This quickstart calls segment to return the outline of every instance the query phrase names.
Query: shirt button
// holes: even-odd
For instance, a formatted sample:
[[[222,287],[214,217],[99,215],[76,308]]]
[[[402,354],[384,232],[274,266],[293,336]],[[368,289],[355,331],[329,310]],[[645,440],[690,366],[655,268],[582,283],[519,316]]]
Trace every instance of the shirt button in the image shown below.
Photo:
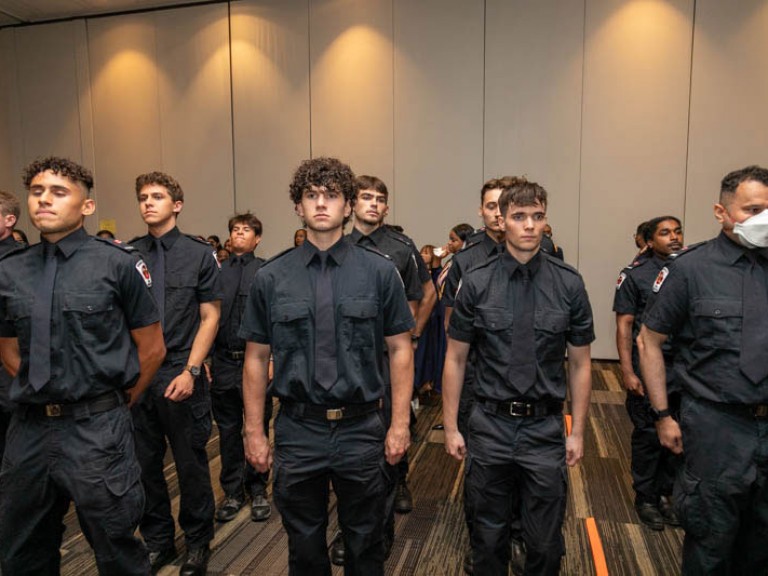
[[[721,311],[720,309],[716,309],[714,312],[715,315],[717,316],[721,315]]]

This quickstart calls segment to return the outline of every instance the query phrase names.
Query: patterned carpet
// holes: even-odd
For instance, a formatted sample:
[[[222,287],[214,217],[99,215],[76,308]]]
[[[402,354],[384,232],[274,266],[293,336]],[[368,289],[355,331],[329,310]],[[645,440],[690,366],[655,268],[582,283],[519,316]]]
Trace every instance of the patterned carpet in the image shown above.
[[[608,575],[645,576],[678,574],[683,532],[678,529],[667,528],[662,532],[653,532],[639,523],[634,512],[629,463],[631,426],[623,405],[624,395],[617,363],[594,362],[592,403],[585,443],[585,457],[581,465],[569,470],[570,488],[564,532],[567,552],[562,565],[562,574],[577,575],[596,574],[585,519],[594,518],[604,553]],[[396,518],[396,541],[386,567],[386,575],[451,576],[463,574],[461,563],[467,542],[462,509],[463,467],[444,453],[442,432],[431,428],[442,418],[439,403],[435,406],[424,406],[419,410],[417,438],[410,451],[411,462],[410,485],[416,503],[413,512]],[[261,575],[287,575],[287,540],[276,509],[267,523],[252,523],[246,506],[233,522],[217,525],[209,571],[212,576]],[[62,555],[63,559],[62,574],[76,576],[97,574],[92,553],[79,528],[73,510],[67,516]],[[217,480],[219,468],[218,435],[213,434],[208,449],[217,502],[221,495]],[[178,506],[178,488],[173,463],[169,458],[166,472],[176,515]],[[175,564],[164,568],[160,575],[176,574],[184,553],[182,538],[177,538],[177,548],[180,554]],[[330,505],[329,543],[336,529],[335,500]],[[334,575],[344,574],[341,568],[334,567]]]

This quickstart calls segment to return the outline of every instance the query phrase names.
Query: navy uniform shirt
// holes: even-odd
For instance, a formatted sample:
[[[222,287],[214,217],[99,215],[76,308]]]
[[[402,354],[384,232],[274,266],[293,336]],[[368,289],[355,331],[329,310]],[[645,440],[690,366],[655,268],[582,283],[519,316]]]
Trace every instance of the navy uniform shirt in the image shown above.
[[[446,307],[454,307],[454,301],[464,273],[473,268],[488,261],[498,254],[503,244],[497,242],[488,235],[484,229],[470,236],[465,247],[453,257],[451,266],[444,284],[442,301]]]
[[[501,254],[469,271],[464,275],[450,320],[449,333],[451,338],[472,344],[476,354],[476,379],[473,390],[477,396],[499,401],[505,401],[519,398],[507,382],[510,367],[508,350],[513,343],[514,305],[515,283],[521,283],[521,275],[514,273],[519,264],[505,249]],[[537,379],[524,397],[528,400],[564,400],[566,395],[566,382],[564,359],[567,343],[576,346],[586,346],[595,339],[591,307],[582,278],[576,270],[552,256],[539,252],[528,264],[531,274],[535,299],[534,322]]]
[[[408,245],[411,250],[413,259],[416,263],[418,271],[419,280],[422,285],[431,280],[431,274],[418,249],[412,239],[408,236],[389,225],[382,226],[386,229],[388,234],[398,239]]]
[[[10,387],[12,380],[12,378],[0,364],[0,409],[6,408],[10,409],[12,405],[10,401]],[[12,251],[25,248],[24,244],[17,242],[12,234],[0,241],[0,256],[4,255]]]
[[[423,295],[422,281],[420,279],[417,260],[414,256],[412,247],[402,236],[391,231],[388,227],[381,226],[366,236],[355,227],[349,237],[353,243],[373,248],[390,258],[398,270],[403,283],[408,301],[418,301],[422,299]]]
[[[221,264],[221,282],[223,293],[219,326],[215,342],[216,349],[226,351],[244,351],[246,342],[239,336],[239,332],[247,298],[256,272],[263,263],[262,259],[255,257],[253,253],[246,253],[239,257],[232,255]]]
[[[159,320],[158,310],[150,291],[146,268],[136,253],[129,248],[89,236],[82,227],[56,243],[57,271],[54,288],[51,323],[51,380],[38,393],[28,384],[31,322],[35,288],[42,282],[44,266],[43,243],[35,244],[27,249],[9,254],[0,261],[0,337],[18,337],[21,359],[19,372],[11,387],[11,400],[20,403],[66,403],[92,397],[114,390],[132,387],[139,375],[138,354],[128,331],[147,326]]]
[[[667,261],[663,260],[651,252],[652,256],[643,258],[634,262],[622,270],[617,281],[616,292],[614,298],[613,311],[618,314],[634,316],[632,330],[632,364],[635,374],[640,376],[639,357],[635,339],[639,333],[642,322],[643,313],[646,307],[654,283],[661,269],[666,265]],[[664,346],[666,360],[671,353],[671,347],[666,342]]]
[[[709,241],[690,248],[675,259],[674,265],[662,270],[653,288],[657,293],[648,305],[643,321],[651,330],[676,337],[676,344],[679,350],[675,362],[676,375],[685,391],[691,394],[714,402],[748,404],[768,402],[768,378],[756,385],[743,375],[739,368],[742,316],[742,280],[750,266],[746,253],[748,249],[737,244],[721,232],[719,236]],[[768,331],[768,317],[764,328]]]
[[[308,241],[275,257],[263,265],[256,274],[247,303],[240,334],[246,340],[271,345],[274,363],[274,378],[269,392],[283,399],[325,405],[335,405],[371,402],[384,396],[383,354],[385,347],[384,337],[396,335],[410,330],[414,323],[397,270],[383,255],[353,244],[345,237],[328,250],[329,256],[336,264],[333,282],[337,352],[338,380],[328,392],[314,382],[314,361],[315,339],[314,312],[315,295],[313,274],[310,268],[319,250]]]
[[[181,233],[175,226],[173,229],[160,238],[165,250],[165,302],[163,330],[167,352],[165,362],[171,362],[187,358],[200,324],[199,304],[222,299],[218,263],[210,245],[193,237]],[[155,247],[152,235],[147,235],[133,240],[129,243],[139,250],[152,271]]]

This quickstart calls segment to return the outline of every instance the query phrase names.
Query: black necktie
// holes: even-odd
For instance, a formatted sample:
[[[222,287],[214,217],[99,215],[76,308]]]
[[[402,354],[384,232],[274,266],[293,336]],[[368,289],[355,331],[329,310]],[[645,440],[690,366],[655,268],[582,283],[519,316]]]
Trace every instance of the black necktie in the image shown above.
[[[160,238],[154,238],[155,248],[155,256],[154,269],[150,271],[153,279],[153,289],[159,312],[162,326],[165,326],[165,266],[164,249]]]
[[[742,336],[740,360],[740,369],[753,383],[758,384],[768,377],[768,291],[766,285],[766,273],[756,254],[749,252],[745,252],[750,264],[749,269],[745,271],[743,278],[743,307]]]
[[[42,282],[36,288],[34,298],[34,305],[31,320],[30,361],[29,372],[29,382],[35,391],[39,391],[50,380],[51,372],[51,316],[54,285],[57,268],[56,248],[55,244],[44,243],[44,266]]]
[[[315,311],[315,381],[327,391],[335,384],[337,377],[335,315],[331,268],[331,264],[326,252],[319,253],[320,261],[320,268],[316,278]]]
[[[522,398],[536,382],[536,359],[534,323],[535,313],[534,291],[529,269],[521,264],[518,268],[520,276],[517,283],[517,288],[513,305],[513,345],[511,349],[511,360],[508,378],[516,393]]]

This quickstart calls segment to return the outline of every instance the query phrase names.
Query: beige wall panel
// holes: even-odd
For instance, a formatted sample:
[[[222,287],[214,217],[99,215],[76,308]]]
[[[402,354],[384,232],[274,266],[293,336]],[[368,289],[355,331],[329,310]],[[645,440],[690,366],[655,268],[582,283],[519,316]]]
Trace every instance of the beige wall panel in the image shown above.
[[[697,0],[696,8],[688,166],[688,178],[686,200],[686,232],[688,242],[704,240],[718,234],[719,227],[713,216],[713,204],[718,200],[720,180],[728,172],[752,164],[768,165],[768,73],[768,51],[766,41],[768,34],[768,0],[754,0],[726,3],[715,0]]]
[[[393,182],[393,85],[392,0],[310,0],[311,124],[311,151],[313,156],[334,155],[348,163],[357,174],[374,174],[388,183]]]
[[[265,257],[273,255],[291,245],[294,231],[300,223],[288,198],[288,186],[293,172],[300,162],[310,156],[308,0],[261,0],[233,3],[231,17],[232,51],[233,112],[234,120],[236,209],[241,212],[251,209],[264,223],[264,236],[256,253]]]
[[[231,97],[228,8],[224,4],[155,12],[160,114],[160,128],[162,155],[162,169],[177,178],[185,192],[185,205],[178,224],[183,231],[204,236],[225,230],[228,217],[234,212]],[[147,165],[145,171],[158,166]]]
[[[585,53],[579,248],[579,268],[585,279],[593,307],[598,338],[593,348],[593,356],[600,358],[616,358],[614,314],[611,310],[616,277],[635,252],[630,236],[639,221],[665,213],[683,216],[684,200],[693,0],[642,1],[588,0],[586,10],[586,48]]]
[[[477,225],[478,193],[482,182],[483,140],[483,27],[484,9],[482,0],[427,0],[419,2],[395,0],[394,19],[395,56],[394,73],[394,160],[395,168],[394,181],[387,183],[396,202],[396,211],[391,213],[389,221],[402,225],[419,246],[428,243],[440,245],[446,243],[449,230],[455,224],[466,221]]]
[[[526,176],[544,186],[550,195],[548,218],[554,230],[556,242],[563,247],[566,260],[574,266],[578,265],[580,146],[581,129],[584,3],[580,2],[562,2],[558,0],[489,0],[487,4],[486,59],[485,178],[509,174]]]
[[[139,214],[134,191],[135,177],[140,173],[155,169],[162,169],[161,128],[158,95],[158,70],[156,64],[156,37],[153,13],[89,20],[88,25],[92,106],[97,179],[96,186],[100,205],[99,218],[116,220],[118,237],[127,240],[136,235],[147,233]]]
[[[15,107],[16,95],[16,63],[14,38],[15,40],[15,29],[1,29],[0,34],[0,188],[7,191],[17,193],[22,189],[19,176],[14,168],[14,150],[19,146],[14,144],[21,138],[20,125]]]

